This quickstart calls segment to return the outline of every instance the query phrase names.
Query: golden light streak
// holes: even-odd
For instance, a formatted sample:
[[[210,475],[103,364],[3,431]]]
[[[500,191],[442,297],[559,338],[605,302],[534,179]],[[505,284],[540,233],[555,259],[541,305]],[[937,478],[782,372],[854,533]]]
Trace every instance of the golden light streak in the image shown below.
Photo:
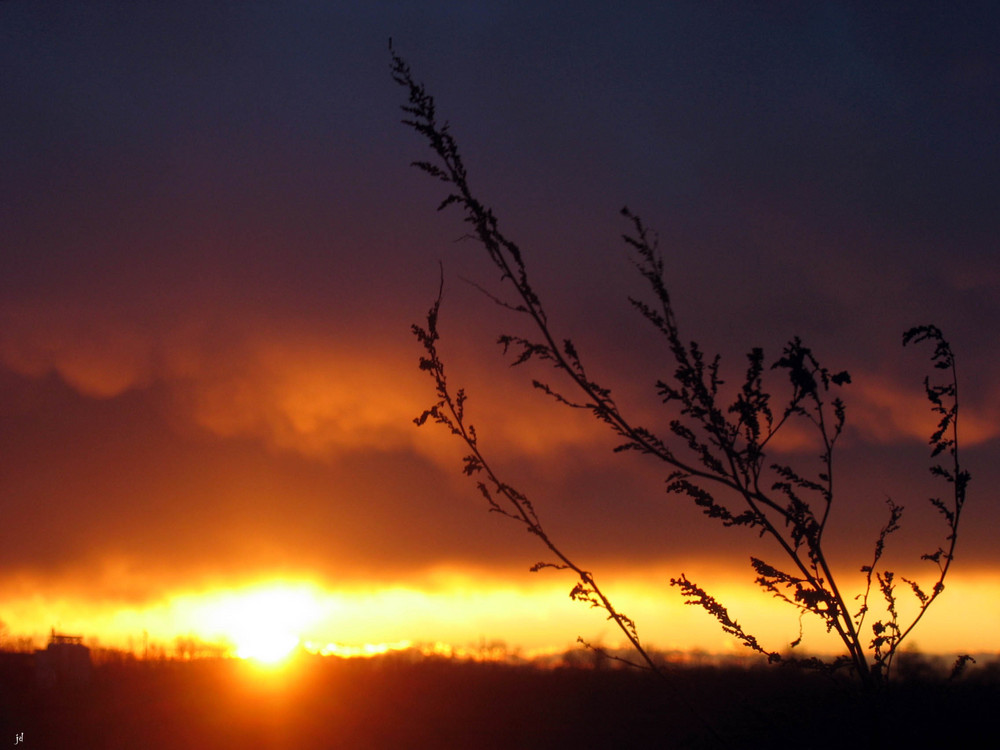
[[[268,580],[242,586],[179,592],[154,604],[122,606],[68,592],[50,592],[0,600],[0,611],[8,639],[29,634],[40,647],[51,628],[84,635],[90,643],[139,651],[147,639],[171,656],[177,655],[180,641],[191,642],[206,655],[220,651],[262,661],[279,661],[299,647],[316,654],[344,656],[367,656],[407,650],[466,658],[494,658],[493,652],[529,656],[574,648],[577,635],[595,644],[618,648],[624,640],[601,612],[571,601],[568,596],[572,583],[567,576],[540,576],[512,582],[471,571],[437,571],[405,586],[353,582],[334,590],[310,581]],[[716,654],[745,654],[741,646],[722,632],[715,621],[699,608],[686,606],[666,580],[679,572],[672,566],[604,575],[604,584],[622,611],[637,621],[644,643],[659,651],[695,650]],[[1000,652],[1000,637],[993,626],[1000,618],[1000,571],[954,575],[941,599],[928,612],[910,645],[927,653]],[[769,649],[785,651],[799,633],[796,613],[741,578],[707,568],[696,574],[690,575],[726,605],[733,616]],[[838,652],[839,644],[824,633],[821,623],[806,621],[805,649],[812,653]],[[909,607],[903,591],[901,612]]]

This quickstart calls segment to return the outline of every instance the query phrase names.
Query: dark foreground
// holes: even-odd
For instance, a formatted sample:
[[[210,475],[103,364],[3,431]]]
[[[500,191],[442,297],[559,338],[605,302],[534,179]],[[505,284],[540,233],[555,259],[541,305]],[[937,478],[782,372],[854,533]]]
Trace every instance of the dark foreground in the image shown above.
[[[88,686],[39,687],[12,670],[0,684],[0,747],[69,749],[106,748],[150,749],[305,748],[749,748],[990,747],[996,736],[992,713],[1000,703],[1000,683],[994,671],[977,671],[952,684],[940,679],[908,680],[873,703],[823,677],[772,668],[691,668],[677,672],[673,693],[648,675],[624,670],[544,669],[447,661],[349,660],[313,657],[276,672],[237,661],[129,662],[99,666]]]

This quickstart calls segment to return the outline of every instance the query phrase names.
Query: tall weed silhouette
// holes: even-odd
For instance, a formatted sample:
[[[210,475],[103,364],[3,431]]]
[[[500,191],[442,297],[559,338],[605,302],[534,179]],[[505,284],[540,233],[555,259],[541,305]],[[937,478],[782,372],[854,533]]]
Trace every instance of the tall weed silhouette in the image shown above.
[[[532,284],[521,248],[501,232],[495,213],[471,191],[465,165],[448,123],[439,121],[434,100],[401,57],[392,51],[392,77],[408,94],[403,123],[423,136],[433,157],[412,164],[443,183],[447,192],[438,208],[457,207],[490,262],[499,270],[506,297],[486,292],[499,305],[528,321],[533,335],[500,335],[499,344],[515,366],[533,360],[551,364],[563,385],[535,380],[532,385],[568,408],[585,409],[621,440],[615,451],[636,451],[666,466],[668,491],[687,499],[725,527],[743,527],[773,541],[776,559],[751,558],[756,584],[805,616],[816,617],[842,641],[844,653],[830,660],[790,659],[823,670],[850,669],[865,688],[876,689],[886,683],[899,648],[941,592],[952,563],[970,475],[959,462],[958,392],[955,356],[941,331],[933,325],[916,326],[903,334],[903,345],[926,343],[934,347],[931,360],[941,380],[924,379],[926,396],[940,420],[930,439],[933,475],[946,484],[949,494],[929,500],[945,521],[944,542],[921,557],[934,568],[930,586],[898,575],[881,565],[888,538],[899,529],[904,508],[889,500],[887,521],[876,537],[872,556],[862,567],[863,589],[854,600],[848,599],[831,568],[823,540],[834,505],[834,450],[845,426],[846,410],[839,392],[852,381],[848,372],[828,369],[798,337],[792,339],[769,365],[762,348],[751,348],[735,400],[727,401],[722,394],[721,360],[696,342],[682,339],[654,231],[626,207],[621,212],[628,229],[622,237],[634,266],[648,286],[647,297],[628,301],[661,336],[674,361],[672,374],[655,382],[656,393],[671,415],[668,434],[655,433],[617,403],[610,388],[594,380],[573,341],[557,332]],[[577,578],[570,597],[605,611],[636,650],[639,666],[663,673],[640,638],[636,622],[617,609],[592,573],[572,558],[548,535],[529,496],[507,483],[487,456],[465,410],[467,394],[449,383],[439,349],[441,288],[423,323],[412,328],[424,351],[419,367],[433,379],[438,400],[414,421],[441,424],[466,445],[463,472],[473,478],[489,510],[520,524],[539,539],[552,557],[531,567],[533,571],[549,568],[571,571]],[[743,629],[724,605],[683,574],[671,581],[688,603],[704,608],[734,639],[773,662],[790,661]],[[793,423],[812,432],[821,448],[816,464],[795,467],[770,458],[772,441]],[[915,615],[903,622],[898,606],[900,582],[916,601]],[[792,395],[778,403],[764,381],[785,380]],[[960,657],[956,670],[968,659]]]

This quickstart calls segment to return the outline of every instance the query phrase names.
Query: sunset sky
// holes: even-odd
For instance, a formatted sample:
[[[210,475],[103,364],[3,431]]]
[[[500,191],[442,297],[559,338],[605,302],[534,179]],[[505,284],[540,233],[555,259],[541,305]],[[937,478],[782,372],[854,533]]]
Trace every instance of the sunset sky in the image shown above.
[[[749,555],[774,551],[751,532],[722,529],[662,486],[667,470],[635,455],[613,454],[614,438],[585,415],[561,409],[529,386],[533,372],[507,368],[495,337],[520,325],[462,278],[499,293],[499,279],[455,212],[435,213],[444,187],[408,165],[429,155],[424,142],[399,123],[406,93],[390,80],[388,37],[434,94],[464,153],[472,184],[521,248],[558,336],[571,336],[593,371],[627,406],[657,423],[654,381],[670,373],[666,350],[626,301],[643,290],[620,241],[625,203],[658,230],[683,335],[723,355],[723,370],[738,381],[750,346],[762,346],[770,362],[798,334],[830,369],[852,373],[830,546],[848,587],[859,587],[890,496],[908,510],[888,557],[892,567],[929,580],[934,567],[916,558],[943,543],[944,525],[925,499],[946,492],[927,473],[931,417],[921,389],[930,351],[900,346],[908,327],[933,322],[951,339],[960,370],[964,462],[973,475],[953,579],[916,644],[941,651],[1000,650],[1000,501],[1000,255],[1000,15],[992,3],[791,3],[605,3],[57,2],[0,2],[0,613],[8,633],[79,632],[107,643],[190,634],[238,640],[240,627],[279,610],[290,614],[273,628],[305,641],[355,644],[438,640],[456,645],[498,639],[527,648],[565,647],[577,638],[618,640],[599,614],[569,601],[570,577],[527,569],[545,556],[536,540],[487,510],[461,468],[462,447],[441,430],[412,422],[435,398],[409,325],[423,320],[444,269],[441,348],[453,380],[469,390],[469,415],[504,476],[532,497],[551,534],[610,587],[653,645],[723,650],[728,642],[708,616],[684,606],[668,579],[684,572],[723,598],[741,623],[761,629],[778,650],[798,635],[797,617],[753,591]],[[792,442],[788,460],[812,462],[815,448]]]

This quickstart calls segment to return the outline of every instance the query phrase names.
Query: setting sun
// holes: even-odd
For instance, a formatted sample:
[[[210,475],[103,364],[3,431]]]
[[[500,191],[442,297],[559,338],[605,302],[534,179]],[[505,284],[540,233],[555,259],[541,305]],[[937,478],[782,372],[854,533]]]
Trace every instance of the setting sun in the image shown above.
[[[274,583],[258,585],[241,591],[219,593],[199,608],[195,616],[202,632],[210,632],[233,644],[235,653],[238,657],[270,664],[278,663],[288,657],[299,644],[304,630],[321,617],[321,606],[315,592],[309,586]]]
[[[266,629],[237,636],[236,643],[236,654],[241,658],[253,660],[268,664],[275,664],[287,658],[299,643],[299,637],[287,631]]]

